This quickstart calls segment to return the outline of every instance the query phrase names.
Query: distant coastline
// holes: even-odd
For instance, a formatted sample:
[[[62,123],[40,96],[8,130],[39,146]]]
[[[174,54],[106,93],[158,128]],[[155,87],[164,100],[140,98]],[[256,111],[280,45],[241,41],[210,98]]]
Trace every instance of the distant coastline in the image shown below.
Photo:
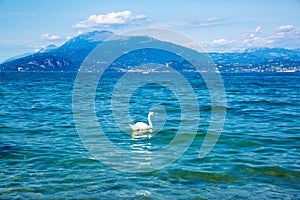
[[[0,71],[10,72],[15,71],[32,71],[30,72],[43,71],[47,72],[56,71],[61,72],[78,71],[82,62],[93,49],[107,38],[115,34],[108,31],[95,31],[79,35],[71,39],[59,47],[51,45],[47,48],[33,54],[26,54],[9,59],[5,62],[0,64]],[[285,72],[287,73],[300,72],[300,48],[295,49],[273,48],[254,48],[241,51],[231,52],[207,52],[217,67],[216,72],[228,73],[249,72]],[[191,72],[196,71],[189,62],[167,52],[152,50],[147,50],[126,56],[122,59],[118,59],[108,70],[113,71],[125,72],[140,71],[144,73],[159,71],[165,71],[166,66],[171,67],[179,71]],[[91,71],[97,71],[97,60],[93,63],[90,63],[91,67]],[[158,65],[150,69],[144,66],[150,62]],[[150,38],[137,38],[142,41]],[[184,50],[190,51],[188,48]]]

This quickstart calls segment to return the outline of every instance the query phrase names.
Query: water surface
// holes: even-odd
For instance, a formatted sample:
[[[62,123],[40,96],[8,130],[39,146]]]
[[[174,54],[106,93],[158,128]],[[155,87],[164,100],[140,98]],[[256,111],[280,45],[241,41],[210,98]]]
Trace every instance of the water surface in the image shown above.
[[[126,199],[191,199],[195,198],[206,199],[267,199],[271,198],[288,199],[300,199],[300,194],[300,97],[300,75],[295,73],[281,74],[224,74],[223,78],[227,99],[227,106],[218,109],[226,109],[226,120],[222,134],[212,152],[203,159],[198,159],[198,153],[209,124],[211,113],[211,106],[206,86],[200,79],[191,73],[186,76],[197,91],[201,120],[193,143],[180,158],[163,169],[145,173],[128,173],[119,171],[103,164],[93,157],[85,147],[75,128],[72,112],[72,94],[75,73],[28,73],[0,73],[0,199],[28,198],[33,199],[42,198],[51,199],[66,198],[81,199],[90,198],[115,199],[119,198]],[[121,148],[134,151],[138,153],[156,151],[168,144],[174,137],[180,124],[180,104],[173,92],[156,84],[139,88],[131,97],[129,111],[134,121],[145,121],[150,108],[160,112],[153,121],[160,133],[151,135],[147,134],[135,137],[120,130],[114,124],[109,103],[112,90],[120,75],[112,73],[106,76],[105,83],[96,93],[96,110],[99,122],[110,134],[106,135],[114,144]],[[157,102],[163,105],[158,107]]]

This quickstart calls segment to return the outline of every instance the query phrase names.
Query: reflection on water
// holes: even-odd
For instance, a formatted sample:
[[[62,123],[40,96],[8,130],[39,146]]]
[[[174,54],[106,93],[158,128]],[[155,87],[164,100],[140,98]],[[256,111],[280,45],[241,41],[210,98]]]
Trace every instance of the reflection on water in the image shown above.
[[[152,129],[147,129],[149,130],[134,131],[132,131],[132,139],[135,140],[140,139],[144,139],[146,138],[151,139],[152,135],[156,134],[154,133]]]
[[[130,150],[134,153],[131,155],[135,156],[136,161],[137,160],[136,164],[139,165],[139,168],[151,167],[153,157],[152,153],[153,149],[153,147],[151,139],[153,133],[154,133],[152,129],[148,129],[150,130],[136,131],[132,131],[132,142],[130,146]],[[142,155],[142,160],[140,156],[140,155]]]

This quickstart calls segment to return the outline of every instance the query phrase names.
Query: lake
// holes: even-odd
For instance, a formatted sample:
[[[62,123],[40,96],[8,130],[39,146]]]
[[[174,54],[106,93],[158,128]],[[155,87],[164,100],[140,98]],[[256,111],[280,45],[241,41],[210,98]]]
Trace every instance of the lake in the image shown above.
[[[125,88],[132,84],[137,86],[127,99],[123,99],[115,88],[123,74],[115,72],[106,73],[96,89],[93,108],[97,123],[105,133],[106,139],[119,149],[129,152],[130,157],[122,156],[116,157],[113,148],[104,148],[104,138],[95,132],[100,127],[94,127],[90,120],[94,116],[82,115],[80,119],[82,123],[76,124],[76,111],[72,110],[76,73],[63,73],[59,72],[37,73],[24,72],[10,73],[0,72],[0,199],[59,199],[63,198],[74,199],[239,199],[300,199],[300,73],[248,73],[222,74],[226,96],[226,106],[212,105],[209,92],[205,83],[198,74],[185,72],[184,76],[195,90],[197,106],[192,109],[180,101],[181,93],[188,100],[189,94],[184,90],[179,94],[161,84],[155,83],[161,79],[144,85],[128,79],[123,82]],[[212,110],[226,114],[223,129],[212,150],[205,156],[199,159],[199,150],[204,140],[212,118]],[[143,133],[132,133],[128,124],[139,121],[146,122],[149,109],[157,114],[152,120],[154,130]],[[158,152],[169,144],[175,137],[180,127],[184,127],[180,138],[172,146],[170,156],[184,150],[177,158],[166,161],[167,157],[154,157]],[[149,80],[150,74],[131,74],[137,80]],[[78,108],[81,113],[90,108],[88,102],[82,99],[82,106]],[[165,164],[158,169],[151,170],[151,166],[157,167],[160,162]],[[178,79],[169,76],[171,83],[177,83]],[[80,133],[80,127],[86,127],[86,133]],[[114,115],[124,116],[115,120]],[[122,102],[128,107],[124,107],[117,102]],[[199,115],[199,124],[195,119]],[[102,162],[103,154],[107,158]],[[132,118],[127,118],[127,111]],[[115,101],[115,107],[110,106]],[[111,98],[115,91],[115,98]]]

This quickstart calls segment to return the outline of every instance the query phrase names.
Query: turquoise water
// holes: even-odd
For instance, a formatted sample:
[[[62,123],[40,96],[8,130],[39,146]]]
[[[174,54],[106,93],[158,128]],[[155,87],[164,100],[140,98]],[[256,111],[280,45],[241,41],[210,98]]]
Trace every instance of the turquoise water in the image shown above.
[[[267,199],[271,198],[286,199],[300,199],[300,187],[300,74],[224,74],[223,79],[226,91],[227,106],[215,109],[226,110],[226,119],[222,134],[214,148],[205,158],[199,159],[198,153],[209,124],[211,108],[208,91],[204,83],[192,73],[186,75],[197,91],[201,120],[193,143],[181,157],[164,168],[150,172],[132,173],[116,170],[95,159],[85,147],[76,130],[72,110],[72,97],[73,85],[76,74],[68,73],[0,73],[0,199],[59,199],[63,198],[76,199],[231,199]],[[150,108],[158,113],[154,121],[154,132],[141,134],[136,137],[125,132],[115,126],[109,105],[111,93],[115,83],[120,78],[120,74],[112,73],[107,75],[103,85],[99,86],[96,95],[96,113],[101,125],[112,143],[120,148],[139,153],[156,151],[168,144],[174,137],[180,124],[180,103],[169,89],[154,84],[141,87],[131,97],[128,109],[134,121],[145,121]],[[121,158],[120,163],[124,162],[127,158]]]

